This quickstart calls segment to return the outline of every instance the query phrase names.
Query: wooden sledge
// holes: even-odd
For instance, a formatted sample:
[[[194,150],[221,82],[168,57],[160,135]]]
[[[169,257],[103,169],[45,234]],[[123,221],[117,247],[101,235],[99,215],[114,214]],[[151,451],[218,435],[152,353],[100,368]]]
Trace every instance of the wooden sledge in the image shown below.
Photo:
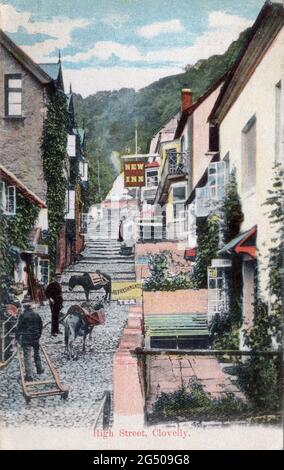
[[[39,398],[60,395],[62,399],[66,400],[68,398],[69,390],[62,385],[60,381],[59,376],[55,368],[52,364],[46,352],[44,347],[40,344],[40,349],[45,359],[47,365],[51,373],[52,378],[48,380],[43,380],[28,382],[25,381],[25,371],[22,351],[21,350],[17,343],[17,354],[20,368],[22,391],[27,404],[29,404],[32,398]],[[46,386],[50,386],[53,385],[53,388],[46,388]]]

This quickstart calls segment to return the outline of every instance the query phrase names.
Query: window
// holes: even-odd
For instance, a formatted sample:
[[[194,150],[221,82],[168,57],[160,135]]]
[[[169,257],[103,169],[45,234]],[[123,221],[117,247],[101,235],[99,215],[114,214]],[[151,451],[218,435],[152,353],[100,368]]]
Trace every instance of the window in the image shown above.
[[[256,181],[256,118],[254,115],[249,121],[245,127],[242,132],[242,183],[243,191],[249,191],[250,189],[254,189]]]
[[[13,117],[22,116],[22,80],[20,74],[11,74],[5,76],[5,115]]]
[[[75,191],[73,190],[69,190],[68,192],[67,190],[66,201],[66,219],[70,220],[75,219]]]
[[[39,281],[43,283],[44,285],[48,285],[49,281],[49,261],[44,259],[40,259],[39,262],[39,273],[38,278],[39,276]]]
[[[74,135],[68,135],[67,144],[67,152],[69,157],[75,157],[76,155],[76,136]]]
[[[275,86],[275,163],[284,163],[283,147],[284,139],[284,133],[283,126],[284,124],[283,119],[283,105],[284,107],[283,95],[282,84],[281,81]]]
[[[219,131],[218,126],[210,124],[209,127],[209,152],[218,152],[219,148]]]
[[[1,206],[3,210],[6,215],[15,215],[16,213],[16,187],[7,185],[3,180],[1,184],[0,198]]]
[[[158,185],[158,172],[157,170],[155,171],[148,171],[146,174],[146,186],[149,187],[153,187]]]
[[[185,205],[184,205],[186,198],[186,186],[175,186],[177,187],[173,187],[173,212],[174,220],[178,220],[185,219]]]
[[[178,187],[174,187],[173,190],[173,201],[176,202],[181,201],[185,201],[186,199],[186,187],[184,186],[180,186]]]
[[[184,203],[175,203],[173,206],[174,215],[174,219],[176,220],[179,219],[183,219],[185,216],[185,208]]]
[[[186,137],[182,136],[181,141],[181,153],[185,152],[185,138]]]
[[[209,198],[215,200],[219,201],[223,199],[225,195],[225,189],[228,182],[229,174],[229,163],[228,159],[223,161],[210,163],[208,167],[208,182]]]

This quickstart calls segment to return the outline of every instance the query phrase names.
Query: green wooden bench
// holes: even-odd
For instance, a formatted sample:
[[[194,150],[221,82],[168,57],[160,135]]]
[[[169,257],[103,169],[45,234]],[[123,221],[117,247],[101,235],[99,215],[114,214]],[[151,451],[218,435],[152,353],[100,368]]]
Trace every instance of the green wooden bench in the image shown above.
[[[180,336],[185,337],[198,337],[202,336],[207,337],[209,334],[207,320],[207,314],[177,314],[145,315],[145,322],[146,332],[148,336],[162,337],[169,337],[173,336],[176,337]]]

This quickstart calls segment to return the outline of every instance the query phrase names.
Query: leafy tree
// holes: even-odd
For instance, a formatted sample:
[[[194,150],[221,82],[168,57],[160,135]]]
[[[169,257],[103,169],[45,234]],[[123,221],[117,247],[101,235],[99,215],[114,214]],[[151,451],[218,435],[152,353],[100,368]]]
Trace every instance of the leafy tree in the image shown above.
[[[163,252],[149,256],[149,269],[152,276],[144,281],[143,289],[146,291],[174,291],[182,289],[187,289],[192,287],[192,283],[190,279],[184,275],[180,274],[173,276],[169,276],[169,257],[167,252]]]

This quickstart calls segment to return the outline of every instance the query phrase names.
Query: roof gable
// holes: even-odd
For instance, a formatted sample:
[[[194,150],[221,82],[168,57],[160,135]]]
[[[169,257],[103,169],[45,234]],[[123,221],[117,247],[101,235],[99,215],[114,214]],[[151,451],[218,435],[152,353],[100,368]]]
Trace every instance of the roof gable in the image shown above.
[[[46,208],[46,205],[44,201],[43,201],[35,194],[29,189],[12,173],[8,170],[2,165],[0,163],[0,178],[6,181],[7,183],[12,185],[16,187],[19,192],[31,203],[35,205],[40,208]]]
[[[246,85],[258,65],[261,61],[284,24],[284,7],[282,3],[276,3],[266,2],[252,27],[246,43],[240,53],[235,63],[230,71],[217,100],[209,117],[209,121],[214,124],[220,124]]]
[[[175,134],[175,138],[179,138],[181,135],[187,122],[188,117],[192,115],[197,108],[209,97],[210,97],[213,92],[224,82],[228,72],[224,74],[210,86],[202,96],[192,104],[189,108],[184,110],[181,115]]]
[[[52,80],[52,78],[37,64],[18,46],[0,29],[0,43],[18,62],[36,78],[41,84],[45,85],[49,84]]]

